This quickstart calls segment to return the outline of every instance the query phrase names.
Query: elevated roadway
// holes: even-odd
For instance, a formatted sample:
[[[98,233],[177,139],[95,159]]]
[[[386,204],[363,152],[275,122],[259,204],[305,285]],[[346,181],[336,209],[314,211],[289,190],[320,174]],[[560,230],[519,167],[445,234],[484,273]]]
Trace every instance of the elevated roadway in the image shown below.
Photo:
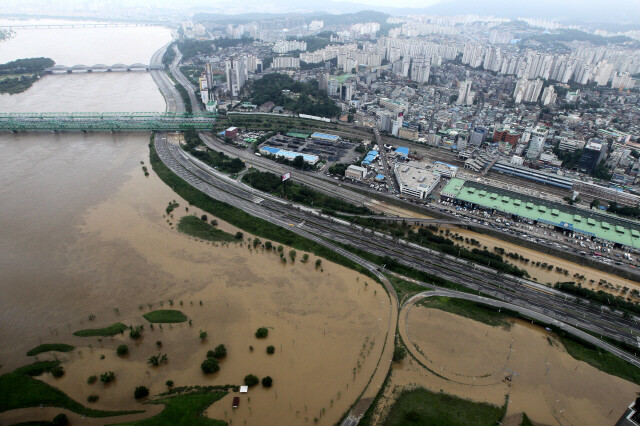
[[[519,307],[572,328],[585,330],[634,345],[640,329],[634,321],[624,318],[619,313],[611,312],[584,300],[563,294],[555,290],[531,281],[498,273],[487,266],[478,265],[401,240],[334,218],[327,217],[314,210],[284,203],[243,185],[235,180],[210,170],[176,146],[168,143],[163,135],[157,135],[155,145],[159,156],[166,165],[190,184],[214,198],[235,206],[253,215],[309,238],[332,249],[372,271],[376,266],[343,248],[348,245],[379,256],[387,256],[402,264],[447,280],[469,290],[485,294],[489,299],[499,301],[515,311]],[[346,419],[356,425],[359,417],[369,405],[376,390],[368,388],[356,410]],[[382,356],[378,363],[378,368],[371,383],[381,386],[387,371],[384,366],[390,363],[391,357]],[[635,365],[640,365],[640,361],[634,356],[623,351],[625,358]],[[397,304],[397,295],[390,291],[392,306]],[[387,337],[387,345],[392,346],[391,340]],[[394,330],[396,325],[390,324],[390,330]],[[387,281],[382,281],[389,292]],[[435,285],[438,290],[449,290]],[[608,346],[599,346],[609,350]]]
[[[174,160],[179,161],[182,167],[188,166],[197,178],[217,187],[224,196],[223,201],[233,204],[236,198],[253,200],[257,196],[262,200],[257,205],[280,218],[288,217],[290,226],[298,227],[336,242],[358,248],[382,257],[387,256],[405,265],[447,280],[471,290],[481,292],[504,301],[536,308],[544,314],[552,308],[556,319],[633,345],[637,344],[636,335],[640,334],[640,328],[633,320],[590,303],[529,280],[499,273],[487,265],[479,265],[359,226],[343,220],[326,216],[312,209],[276,202],[264,196],[260,197],[261,192],[246,186],[230,178],[210,173],[199,165],[191,156],[175,145],[172,150]]]
[[[215,123],[216,113],[199,113],[195,114],[177,113],[157,113],[151,112],[129,113],[115,113],[0,113],[0,131],[20,132],[31,131],[65,132],[76,131],[108,131],[112,132],[119,131],[174,131],[191,129],[200,130],[210,130]]]
[[[172,112],[186,112],[186,110],[183,99],[173,83],[164,70],[151,70],[151,75],[165,99],[167,111]],[[163,57],[166,51],[173,43],[168,43],[153,54],[150,63],[152,65],[163,65],[162,62]],[[171,65],[177,64],[178,58],[176,57]]]

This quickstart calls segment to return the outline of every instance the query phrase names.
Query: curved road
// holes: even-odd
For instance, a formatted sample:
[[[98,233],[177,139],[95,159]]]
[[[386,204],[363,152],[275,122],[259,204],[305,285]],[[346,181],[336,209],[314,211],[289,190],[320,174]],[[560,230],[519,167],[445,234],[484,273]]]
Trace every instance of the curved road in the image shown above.
[[[411,307],[417,302],[425,298],[439,296],[455,298],[468,300],[474,302],[499,308],[509,309],[517,312],[528,318],[532,319],[546,325],[551,325],[560,329],[621,358],[637,367],[640,367],[640,360],[624,351],[591,335],[579,329],[546,315],[527,308],[498,300],[472,294],[450,290],[436,290],[419,293],[411,297],[403,304],[400,312],[399,329],[400,335],[406,343],[411,341],[408,331],[409,326],[407,319]],[[424,356],[418,352],[413,344],[411,345],[406,345],[412,353],[418,359],[424,359]]]
[[[359,257],[328,240],[359,247],[379,256],[391,256],[403,264],[438,276],[471,289],[477,290],[496,298],[492,299],[441,289],[448,296],[460,294],[462,298],[475,297],[483,303],[500,303],[504,306],[545,322],[551,323],[597,345],[640,367],[638,359],[567,324],[569,322],[597,333],[635,344],[636,335],[640,334],[639,326],[615,313],[604,311],[581,299],[569,296],[527,280],[500,274],[488,267],[474,264],[400,240],[333,218],[328,218],[306,207],[289,205],[253,189],[217,172],[188,155],[178,147],[169,143],[164,134],[156,134],[155,147],[163,162],[175,173],[191,185],[213,198],[226,202],[256,216],[301,235],[351,259],[373,273],[379,278],[390,295],[392,312],[384,347],[375,372],[359,403],[350,414],[343,424],[354,425],[366,410],[384,382],[390,364],[394,343],[389,338],[395,332],[397,323],[397,296],[391,284],[377,269],[376,265]],[[163,93],[173,85],[167,85],[165,79],[155,79]],[[165,94],[165,98],[170,99],[173,94]]]
[[[181,96],[174,84],[164,70],[151,70],[150,73],[155,83],[156,83],[165,99],[167,107],[165,108],[170,112],[187,112]],[[169,43],[161,48],[153,54],[150,63],[152,65],[162,65],[162,59],[167,48],[173,43]],[[177,56],[172,65],[177,64]]]
[[[251,201],[242,199],[221,190],[200,177],[203,172],[185,161],[186,157],[183,151],[178,147],[169,143],[165,135],[157,134],[155,141],[156,151],[163,162],[177,175],[195,188],[213,198],[233,205],[252,215],[289,230],[319,244],[324,246],[364,267],[376,276],[381,282],[389,295],[391,312],[382,351],[373,375],[363,393],[358,408],[358,416],[364,413],[372,402],[383,384],[390,366],[395,342],[393,340],[397,324],[398,312],[396,291],[383,273],[378,271],[377,266],[330,242],[297,226],[293,226],[290,222],[266,213],[260,204],[265,200],[251,195]]]

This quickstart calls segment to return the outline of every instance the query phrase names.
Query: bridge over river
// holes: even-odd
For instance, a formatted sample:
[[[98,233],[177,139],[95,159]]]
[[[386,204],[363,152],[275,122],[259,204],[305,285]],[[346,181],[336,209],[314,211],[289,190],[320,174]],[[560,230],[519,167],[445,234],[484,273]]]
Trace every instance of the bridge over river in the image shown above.
[[[21,24],[19,20],[14,24],[0,25],[0,30],[33,29],[66,29],[89,28],[127,27],[140,27],[145,26],[164,25],[159,22],[81,22],[65,24],[46,23],[34,24]]]
[[[82,132],[127,131],[173,131],[193,129],[201,131],[212,130],[217,114],[212,112],[185,113],[167,112],[138,112],[88,113],[81,112],[77,113],[0,113],[0,131],[11,132],[43,131],[50,132],[63,132],[78,131]]]
[[[164,66],[160,64],[150,65],[139,63],[132,64],[130,65],[118,63],[118,64],[109,65],[103,64],[97,64],[90,66],[79,64],[71,66],[63,65],[57,65],[45,69],[44,72],[51,74],[97,72],[122,72],[141,71],[164,70]]]

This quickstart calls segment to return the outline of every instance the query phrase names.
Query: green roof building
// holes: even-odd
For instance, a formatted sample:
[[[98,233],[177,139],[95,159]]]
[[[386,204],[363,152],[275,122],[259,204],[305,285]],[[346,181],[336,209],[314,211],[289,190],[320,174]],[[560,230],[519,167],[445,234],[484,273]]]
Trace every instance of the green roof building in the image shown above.
[[[558,228],[594,237],[615,243],[640,249],[640,223],[630,220],[594,211],[585,210],[540,199],[471,181],[466,181],[453,177],[441,192],[443,197],[473,204],[486,209],[490,209],[557,227]]]

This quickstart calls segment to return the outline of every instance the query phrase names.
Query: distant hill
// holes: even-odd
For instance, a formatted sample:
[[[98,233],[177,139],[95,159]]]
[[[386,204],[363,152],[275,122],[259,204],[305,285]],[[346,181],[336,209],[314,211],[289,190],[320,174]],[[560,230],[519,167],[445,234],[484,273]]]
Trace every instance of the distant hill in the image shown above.
[[[228,24],[245,24],[253,21],[275,19],[279,20],[300,17],[304,18],[305,22],[309,23],[313,20],[323,20],[325,26],[334,25],[346,25],[358,23],[371,22],[385,23],[390,14],[371,10],[364,10],[353,13],[333,14],[322,12],[298,13],[277,14],[273,13],[251,13],[232,15],[227,15],[216,13],[198,13],[193,16],[193,21],[203,23]]]
[[[442,15],[453,15],[476,14],[481,15],[514,18],[520,17],[582,21],[614,22],[622,24],[637,23],[640,18],[640,1],[634,0],[615,0],[611,1],[591,0],[548,0],[526,1],[500,0],[482,0],[478,1],[462,0],[443,0],[427,8],[414,9],[398,8],[396,14],[412,12]]]

